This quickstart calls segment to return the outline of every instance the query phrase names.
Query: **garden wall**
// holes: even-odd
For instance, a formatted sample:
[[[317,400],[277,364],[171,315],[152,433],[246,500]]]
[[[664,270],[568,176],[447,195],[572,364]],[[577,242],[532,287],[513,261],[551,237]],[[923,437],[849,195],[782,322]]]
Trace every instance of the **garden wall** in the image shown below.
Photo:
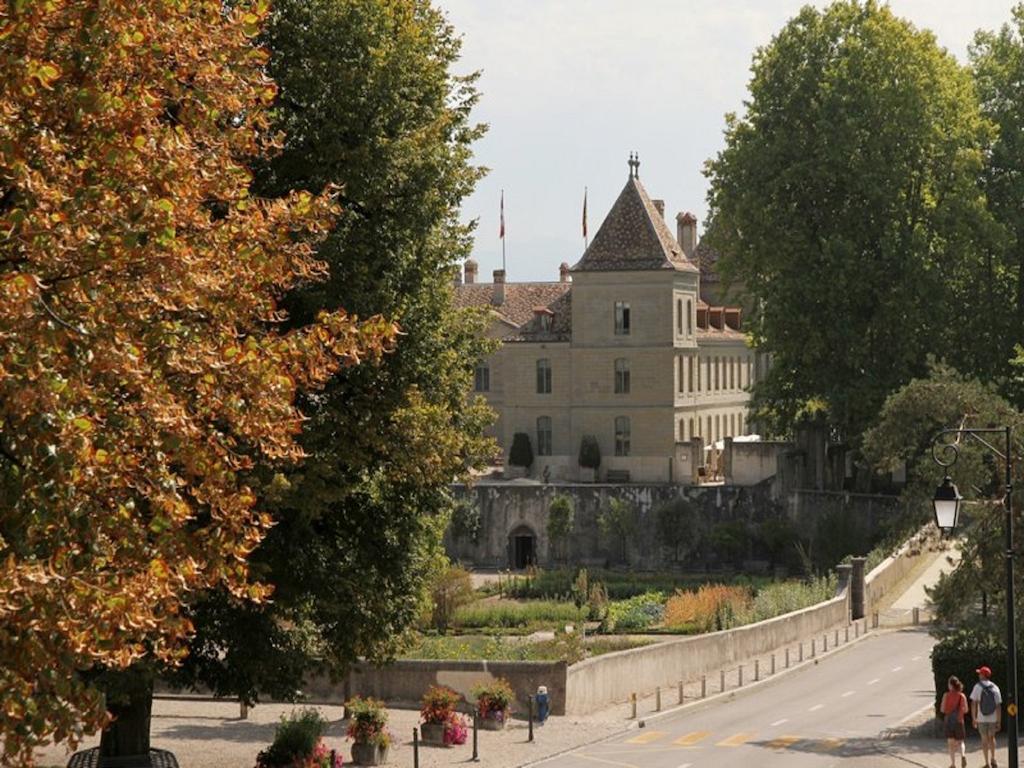
[[[566,712],[573,715],[587,714],[628,700],[632,693],[649,694],[658,686],[665,688],[673,686],[680,680],[691,681],[710,671],[725,668],[749,658],[765,654],[816,635],[831,628],[847,624],[849,620],[848,592],[822,604],[754,624],[728,630],[595,657],[574,665],[568,669]]]
[[[448,660],[400,660],[383,667],[377,667],[367,664],[358,664],[342,682],[334,683],[325,678],[311,681],[303,691],[310,701],[340,703],[354,695],[370,696],[381,699],[392,705],[418,707],[424,693],[431,685],[445,685],[455,690],[471,701],[471,689],[478,684],[490,682],[499,677],[506,678],[511,684],[517,696],[516,712],[526,712],[529,696],[536,693],[538,686],[543,685],[548,688],[552,714],[561,715],[566,712],[566,687],[567,665],[564,661],[542,662],[455,661]]]

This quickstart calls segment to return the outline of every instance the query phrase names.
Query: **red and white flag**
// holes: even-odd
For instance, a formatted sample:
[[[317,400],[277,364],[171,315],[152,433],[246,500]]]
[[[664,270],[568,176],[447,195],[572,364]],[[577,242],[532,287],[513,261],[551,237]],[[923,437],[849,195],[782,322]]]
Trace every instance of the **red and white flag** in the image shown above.
[[[504,240],[505,234],[504,204],[503,197],[503,190],[501,191],[500,208],[500,223],[499,238]]]
[[[585,186],[585,191],[584,196],[582,214],[582,233],[584,238],[586,239],[588,234],[587,229],[587,189]]]

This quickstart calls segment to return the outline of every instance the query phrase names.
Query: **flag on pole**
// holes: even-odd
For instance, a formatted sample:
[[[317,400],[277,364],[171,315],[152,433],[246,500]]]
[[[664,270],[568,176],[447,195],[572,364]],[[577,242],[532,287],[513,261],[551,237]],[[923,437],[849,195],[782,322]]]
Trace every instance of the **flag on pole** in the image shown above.
[[[503,197],[503,190],[501,191],[500,208],[500,223],[499,238],[504,240],[505,234],[504,206]]]
[[[585,191],[584,196],[582,214],[582,233],[584,238],[586,239],[588,234],[587,229],[587,189],[585,186]]]

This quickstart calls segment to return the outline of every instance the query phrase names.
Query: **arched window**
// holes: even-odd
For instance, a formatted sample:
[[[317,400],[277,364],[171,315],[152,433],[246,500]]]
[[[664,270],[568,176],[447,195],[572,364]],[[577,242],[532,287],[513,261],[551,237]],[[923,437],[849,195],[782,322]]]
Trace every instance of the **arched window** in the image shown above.
[[[720,372],[721,366],[719,357],[714,357],[714,391],[720,391]]]
[[[729,390],[735,390],[736,386],[736,382],[735,377],[736,372],[735,359],[731,357],[728,359],[729,377]]]
[[[729,436],[732,437],[736,436],[736,414],[731,414],[729,418]]]
[[[614,392],[617,394],[628,394],[630,391],[630,372],[629,361],[624,358],[619,358],[614,361]]]
[[[537,443],[537,455],[542,456],[548,456],[552,455],[552,421],[550,417],[546,416],[537,417],[536,423]]]
[[[631,448],[631,426],[629,417],[620,416],[615,418],[614,426],[615,428],[615,456],[629,456]]]
[[[686,424],[685,419],[680,418],[679,423],[679,441],[686,441],[687,437],[686,430]]]
[[[688,359],[687,372],[687,391],[692,394],[694,391],[694,368],[695,358],[691,355]]]
[[[687,299],[687,335],[692,337],[693,333],[693,316],[692,301]]]
[[[676,306],[676,329],[677,335],[683,335],[683,304],[682,299],[677,299]]]
[[[551,364],[549,359],[544,358],[537,360],[536,367],[537,394],[550,394],[552,390],[552,377]]]
[[[694,430],[695,423],[693,418],[689,418],[689,439],[693,441],[694,435],[695,437]],[[697,423],[699,424],[699,419]]]
[[[711,440],[713,439],[712,422],[712,417],[708,416],[706,420],[706,435],[704,435],[706,439]]]
[[[720,440],[722,436],[722,424],[720,415],[715,415],[714,441],[716,442]]]
[[[489,392],[490,386],[490,375],[489,364],[485,361],[477,364],[474,371],[474,388],[476,392]]]

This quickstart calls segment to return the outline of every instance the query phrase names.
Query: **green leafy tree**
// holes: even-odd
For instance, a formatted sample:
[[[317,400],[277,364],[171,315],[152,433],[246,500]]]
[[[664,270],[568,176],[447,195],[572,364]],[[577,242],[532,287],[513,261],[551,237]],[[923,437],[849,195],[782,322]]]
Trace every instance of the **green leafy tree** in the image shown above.
[[[528,468],[532,466],[534,460],[534,456],[531,442],[528,434],[521,432],[516,432],[513,437],[513,441],[509,453],[509,464],[513,466]]]
[[[474,593],[469,572],[459,566],[451,566],[437,573],[430,583],[431,621],[432,625],[438,632],[445,633],[449,629],[459,608],[474,600]]]
[[[561,559],[565,560],[568,539],[573,530],[575,522],[575,510],[571,498],[563,495],[557,495],[550,504],[547,525],[547,534],[552,544],[558,552]]]
[[[981,113],[970,75],[933,38],[874,1],[841,0],[822,10],[807,6],[755,55],[745,114],[727,116],[726,147],[707,164],[710,208],[708,238],[721,252],[726,281],[740,282],[757,298],[758,314],[749,326],[755,344],[774,358],[771,371],[755,392],[759,418],[777,432],[787,432],[803,414],[824,412],[839,438],[857,444],[888,394],[926,369],[926,351],[941,345],[974,372],[1005,365],[1004,346],[989,329],[997,303],[989,303],[990,249],[998,246],[1000,233],[987,212],[979,180],[994,127]]]
[[[343,212],[318,255],[330,268],[329,280],[291,293],[282,302],[292,324],[341,304],[361,316],[379,313],[399,323],[403,332],[393,353],[369,375],[336,375],[321,396],[305,400],[306,420],[300,441],[308,457],[300,471],[279,475],[259,471],[260,493],[271,500],[275,526],[250,559],[253,569],[276,588],[273,601],[255,610],[222,593],[211,594],[193,613],[197,636],[177,681],[253,701],[261,695],[293,697],[304,676],[314,669],[341,670],[356,657],[385,661],[398,651],[422,607],[426,581],[442,557],[439,542],[453,503],[451,482],[493,454],[493,443],[482,434],[492,415],[480,399],[468,401],[473,362],[491,351],[482,337],[483,318],[452,307],[452,265],[468,254],[471,227],[459,223],[459,205],[483,172],[470,164],[471,146],[484,130],[469,119],[477,97],[475,77],[452,74],[461,50],[459,36],[428,0],[282,0],[274,3],[264,41],[270,53],[268,69],[277,82],[276,125],[286,136],[281,154],[258,170],[255,186],[267,197],[336,184]]]
[[[701,517],[692,502],[680,496],[664,503],[655,510],[656,530],[660,543],[671,550],[675,561],[679,562],[700,548],[704,533]]]
[[[965,377],[945,365],[933,365],[928,378],[914,379],[886,400],[877,424],[865,436],[865,455],[877,468],[890,471],[906,464],[908,481],[903,495],[907,506],[914,510],[920,522],[925,522],[931,517],[931,498],[945,471],[933,461],[932,440],[941,429],[1001,426],[1010,425],[1018,437],[1013,444],[1013,459],[1019,468],[1021,459],[1020,437],[1024,419],[993,387]],[[966,500],[959,531],[962,560],[952,573],[941,579],[933,593],[939,621],[952,626],[967,626],[1002,637],[1005,632],[1005,587],[1002,496],[1005,465],[986,448],[969,437],[958,442],[959,459],[948,471]],[[1013,500],[1018,509],[1021,500],[1019,492]],[[993,441],[1002,450],[1001,439]]]
[[[1024,175],[1019,171],[1024,165],[1024,104],[1020,97],[1021,83],[1024,79],[1024,3],[1013,7],[1011,22],[995,32],[979,31],[970,50],[970,63],[983,114],[998,126],[998,134],[987,156],[983,177],[988,206],[996,220],[1006,228],[1007,240],[1005,252],[994,254],[994,267],[1004,278],[1005,284],[997,295],[992,296],[990,306],[995,309],[997,298],[1012,303],[1013,311],[989,314],[989,332],[997,335],[1004,345],[1004,360],[1011,357],[1012,345],[1021,343],[1024,326],[1024,210],[1019,203],[1024,197]],[[1024,394],[1019,387],[1014,392],[1017,405],[1024,403]]]
[[[597,523],[599,531],[608,543],[617,542],[621,562],[628,562],[628,545],[635,535],[638,523],[636,509],[626,501],[616,498],[609,498],[607,504],[600,509],[597,516]]]

